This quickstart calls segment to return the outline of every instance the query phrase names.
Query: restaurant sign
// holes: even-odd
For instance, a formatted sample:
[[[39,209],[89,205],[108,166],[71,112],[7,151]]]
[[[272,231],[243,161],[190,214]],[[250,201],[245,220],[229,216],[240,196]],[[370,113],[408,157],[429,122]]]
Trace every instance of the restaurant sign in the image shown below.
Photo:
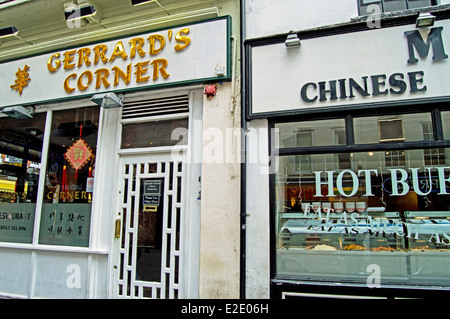
[[[111,91],[120,92],[124,91],[194,82],[200,83],[213,80],[224,80],[230,77],[229,47],[230,43],[230,17],[224,17],[216,19],[147,33],[81,47],[73,48],[0,64],[0,88],[1,106],[24,105],[48,101],[53,101]],[[215,72],[220,67],[224,72]]]
[[[351,32],[307,39],[301,39],[301,47],[288,48],[282,43],[259,45],[251,49],[251,106],[250,115],[287,112],[309,111],[321,109],[328,110],[337,106],[360,106],[358,105],[415,100],[423,100],[449,98],[446,77],[450,70],[450,65],[447,50],[450,50],[450,20],[441,20],[434,27],[417,29],[411,25],[381,28],[362,32]]]

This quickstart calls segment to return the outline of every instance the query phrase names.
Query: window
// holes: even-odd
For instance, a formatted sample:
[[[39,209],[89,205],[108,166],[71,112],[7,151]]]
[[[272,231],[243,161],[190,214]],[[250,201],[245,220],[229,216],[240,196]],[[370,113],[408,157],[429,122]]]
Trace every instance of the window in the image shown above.
[[[445,149],[440,148],[438,149],[428,149],[424,150],[424,157],[425,165],[431,166],[434,165],[444,165],[445,163]],[[424,122],[426,123],[422,123],[422,129],[424,140],[432,140],[434,139],[433,134],[433,130],[430,122]]]
[[[314,145],[313,144],[313,131],[309,129],[302,129],[297,132],[297,145],[305,146],[305,147]],[[311,160],[310,156],[306,156],[301,159],[301,160],[296,162],[297,164],[297,170],[302,171],[310,171],[311,169]]]
[[[444,139],[450,139],[450,111],[445,111],[441,112],[443,131]]]
[[[129,123],[123,124],[122,129],[122,138],[121,147],[122,149],[151,147],[181,145],[187,145],[188,141],[187,131],[188,129],[188,118],[180,118],[182,119],[177,119],[154,121],[149,122]]]
[[[359,11],[360,15],[369,15],[374,13],[372,5],[376,5],[380,8],[381,12],[389,12],[393,11],[411,9],[424,7],[437,5],[437,0],[358,0]]]
[[[33,229],[38,190],[38,186],[41,167],[42,147],[46,116],[42,113],[36,113],[33,119],[0,118],[0,242],[32,243]]]
[[[279,147],[276,159],[278,168],[273,179],[274,200],[275,256],[275,279],[344,282],[366,284],[368,276],[374,272],[369,266],[378,266],[381,274],[381,284],[450,285],[446,260],[450,255],[450,159],[445,153],[450,150],[450,140],[441,139],[447,126],[450,119],[447,112],[435,110],[429,112],[388,115],[347,116],[346,120],[333,120],[347,124],[340,128],[329,128],[332,143],[314,147],[300,143],[295,147]],[[289,135],[298,136],[292,128],[310,128],[326,127],[315,120],[292,123],[276,123],[280,138],[279,145],[288,145]],[[309,163],[304,166],[297,163]]]
[[[95,175],[95,165],[100,106],[82,108],[61,110],[52,112],[50,131],[46,132],[47,113],[35,113],[32,119],[18,119],[6,117],[0,117],[0,242],[5,242],[34,244],[35,233],[39,233],[37,244],[89,247],[91,207],[93,198],[93,179]],[[45,137],[49,133],[48,153],[43,153]],[[35,216],[40,216],[39,228],[35,230]],[[45,168],[41,167],[43,158],[47,159]]]
[[[300,147],[321,146],[345,144],[345,140],[341,138],[343,132],[345,132],[345,121],[342,119],[333,119],[335,120],[312,121],[304,122],[282,123],[276,123],[275,128],[280,132],[280,139],[275,142],[279,143],[279,147],[287,148],[292,147]]]
[[[395,150],[385,151],[385,159],[384,157],[386,167],[404,167],[406,162],[406,160],[405,151]]]
[[[96,153],[99,118],[99,106],[87,107],[53,112],[52,126],[50,138],[49,153],[47,159],[46,181],[44,193],[40,225],[39,244],[45,244],[88,247],[89,243],[90,220],[93,189],[91,185],[95,174],[95,157]]]
[[[419,141],[428,140],[430,136],[433,136],[431,113],[410,113],[412,114],[389,115],[361,117],[356,117],[353,119],[355,134],[355,143],[360,144],[401,141]],[[426,134],[417,129],[419,127],[424,128],[422,127],[427,126]]]

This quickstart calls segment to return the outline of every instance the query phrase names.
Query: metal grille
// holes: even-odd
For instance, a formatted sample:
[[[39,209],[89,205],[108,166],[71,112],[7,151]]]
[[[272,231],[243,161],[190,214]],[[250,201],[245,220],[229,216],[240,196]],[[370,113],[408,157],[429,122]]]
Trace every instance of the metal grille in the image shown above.
[[[152,158],[151,163],[143,157],[139,158],[122,158],[121,169],[120,200],[122,227],[120,236],[119,265],[116,277],[115,296],[125,298],[136,298],[169,299],[183,298],[180,294],[183,273],[181,269],[182,260],[181,245],[182,228],[183,210],[181,193],[183,164],[181,160],[161,156],[160,158]],[[151,210],[145,209],[145,186],[148,181],[154,182],[158,181],[160,188],[160,197],[157,202],[157,209]],[[156,206],[155,197],[152,203]]]
[[[161,98],[149,99],[144,100],[125,103],[122,109],[122,119],[131,119],[151,116],[160,115],[173,114],[185,112],[188,112],[189,108],[189,98],[187,94],[174,96]]]
[[[176,119],[138,123],[133,123],[123,124],[122,129],[122,138],[121,149],[137,148],[180,145],[187,145],[187,140],[188,136],[187,132],[188,126],[188,118],[182,118],[180,119]]]

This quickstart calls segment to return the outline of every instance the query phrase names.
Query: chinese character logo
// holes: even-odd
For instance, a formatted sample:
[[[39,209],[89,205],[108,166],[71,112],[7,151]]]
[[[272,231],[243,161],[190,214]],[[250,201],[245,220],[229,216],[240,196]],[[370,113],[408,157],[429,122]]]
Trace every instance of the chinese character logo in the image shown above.
[[[22,71],[20,67],[16,73],[15,72],[16,78],[15,82],[13,85],[9,86],[19,92],[20,96],[21,95],[24,87],[28,86],[28,84],[31,80],[29,77],[28,69],[29,71],[30,67],[29,66],[25,65]]]
[[[68,160],[74,169],[77,170],[83,166],[90,158],[94,156],[89,148],[86,144],[82,139],[80,139],[72,145],[65,154],[65,156]]]

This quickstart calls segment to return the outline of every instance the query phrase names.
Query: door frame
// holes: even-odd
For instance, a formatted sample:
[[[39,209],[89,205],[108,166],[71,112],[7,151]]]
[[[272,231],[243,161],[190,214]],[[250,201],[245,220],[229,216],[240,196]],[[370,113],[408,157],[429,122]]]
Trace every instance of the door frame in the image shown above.
[[[189,113],[166,115],[130,120],[123,120],[118,115],[116,133],[116,143],[113,170],[112,175],[119,171],[121,156],[146,155],[150,158],[154,155],[175,152],[184,154],[183,183],[182,200],[184,208],[184,216],[182,224],[183,234],[180,240],[183,263],[179,266],[184,276],[183,283],[180,282],[179,298],[198,298],[198,286],[200,239],[200,211],[201,203],[197,196],[200,192],[201,186],[202,133],[203,95],[203,86],[195,86],[187,90],[167,90],[155,92],[141,92],[127,95],[125,101],[146,97],[150,99],[156,97],[175,95],[186,92],[189,96]],[[181,145],[135,149],[120,149],[122,127],[123,123],[142,122],[175,119],[187,116],[189,128],[187,145]],[[115,221],[118,216],[118,211],[117,201],[111,204],[112,210],[109,214],[109,243],[110,251],[108,265],[108,298],[114,298],[114,290],[116,270],[114,266],[119,257],[118,249],[120,242],[114,236]],[[113,177],[113,194],[117,196],[119,189],[119,177]]]
[[[182,241],[184,240],[185,198],[184,193],[186,188],[184,167],[185,151],[175,155],[170,152],[161,152],[150,155],[146,153],[120,156],[120,180],[118,194],[116,201],[116,215],[115,222],[120,220],[120,233],[116,236],[114,251],[120,253],[115,255],[115,259],[113,263],[113,297],[132,298],[143,298],[144,287],[150,288],[151,292],[150,298],[172,298],[176,297],[183,298],[184,272],[184,252],[185,246]],[[162,215],[161,228],[161,269],[157,270],[161,274],[159,282],[147,281],[136,278],[138,265],[137,258],[137,238],[139,231],[139,220],[142,216],[137,205],[142,197],[140,190],[141,180],[160,179],[164,180],[160,206]],[[121,297],[118,292],[120,274],[124,275],[122,282]],[[156,163],[157,172],[149,172],[150,163]],[[177,250],[175,246],[177,232],[179,232],[179,243]],[[132,197],[136,197],[134,205],[129,201]],[[121,253],[126,264],[121,264]],[[123,203],[124,195],[128,201]],[[124,289],[129,287],[127,281],[133,289]],[[132,265],[127,264],[131,258]],[[124,180],[128,180],[128,184],[124,184]],[[125,193],[124,185],[128,185]],[[180,224],[175,222],[179,218]],[[178,257],[178,266],[175,262]],[[120,213],[127,211],[126,215]],[[134,212],[130,211],[134,206]],[[170,195],[172,200],[168,201]],[[179,196],[180,201],[176,202]],[[171,182],[172,189],[169,188]]]

